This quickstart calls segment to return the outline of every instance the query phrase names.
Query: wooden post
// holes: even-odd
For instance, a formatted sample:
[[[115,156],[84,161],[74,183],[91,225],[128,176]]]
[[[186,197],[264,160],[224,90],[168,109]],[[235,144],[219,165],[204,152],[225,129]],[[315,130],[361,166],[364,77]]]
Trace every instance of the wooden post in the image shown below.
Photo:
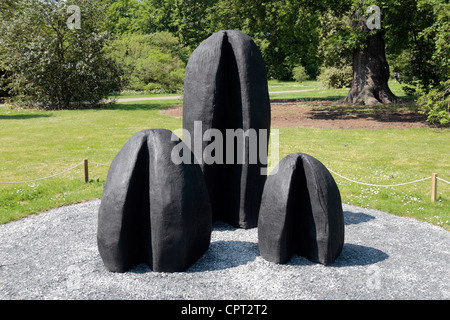
[[[89,179],[88,166],[88,159],[84,159],[84,182],[87,183],[88,183]]]
[[[431,188],[431,202],[435,202],[437,197],[437,178],[436,180],[437,175],[436,173],[432,173]]]

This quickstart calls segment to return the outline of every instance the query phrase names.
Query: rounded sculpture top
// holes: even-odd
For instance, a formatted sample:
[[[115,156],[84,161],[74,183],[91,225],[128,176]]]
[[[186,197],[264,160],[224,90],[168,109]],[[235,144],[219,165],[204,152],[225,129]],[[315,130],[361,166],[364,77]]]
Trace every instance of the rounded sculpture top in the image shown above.
[[[263,160],[259,149],[265,142],[267,147],[271,119],[267,78],[265,64],[260,50],[249,36],[237,30],[223,30],[213,34],[201,43],[193,52],[186,67],[183,103],[183,128],[189,132],[191,137],[200,136],[200,140],[209,129],[218,129],[224,137],[228,129],[248,131],[252,129],[258,132],[257,145],[254,149],[258,155],[259,162],[251,165],[246,161],[240,165],[236,159],[232,164],[210,164],[200,163],[210,195],[214,220],[221,220],[242,228],[252,228],[257,226],[259,208],[266,175],[261,175],[261,168],[265,168],[267,163],[267,148]],[[197,159],[201,158],[205,149],[212,141],[202,141],[202,148],[195,149],[194,153]],[[195,132],[195,122],[201,122],[201,132]],[[223,158],[229,160],[227,151],[223,150]],[[249,147],[247,142],[244,153],[248,157]],[[266,130],[264,137],[259,135],[260,130]],[[236,157],[236,153],[229,157]]]

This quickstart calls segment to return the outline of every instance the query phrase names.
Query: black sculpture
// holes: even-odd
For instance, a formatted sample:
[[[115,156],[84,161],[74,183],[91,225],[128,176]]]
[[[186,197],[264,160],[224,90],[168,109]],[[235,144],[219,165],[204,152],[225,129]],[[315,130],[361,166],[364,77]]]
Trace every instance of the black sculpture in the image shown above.
[[[344,220],[339,190],[332,176],[323,164],[316,159],[306,154],[297,153],[288,155],[278,164],[277,173],[268,177],[264,190],[261,205],[258,229],[259,250],[264,259],[277,263],[286,263],[294,253],[303,256],[312,261],[327,265],[333,263],[340,253],[344,242]]]
[[[164,129],[152,129],[136,133],[123,147],[112,162],[107,177],[98,214],[98,248],[106,268],[111,271],[123,272],[140,263],[146,263],[155,271],[169,272],[184,271],[209,248],[211,233],[211,210],[207,191],[200,167],[196,164],[174,164],[170,156],[175,145],[183,142],[178,139],[172,142],[172,132]]]
[[[216,33],[203,42],[192,54],[186,68],[183,111],[183,127],[191,138],[183,137],[185,143],[166,129],[152,129],[138,132],[126,143],[113,160],[108,173],[99,209],[97,238],[100,255],[107,269],[116,272],[123,272],[141,263],[146,263],[155,271],[167,272],[184,271],[210,247],[212,220],[222,220],[236,227],[251,228],[258,226],[259,248],[263,258],[278,263],[285,263],[294,252],[321,264],[331,264],[342,250],[344,238],[344,223],[340,193],[330,173],[318,160],[305,154],[291,154],[279,162],[276,175],[265,176],[270,123],[270,105],[265,66],[260,51],[250,37],[238,31],[229,30]],[[220,136],[211,134],[212,130],[227,138],[231,130],[231,147],[221,144],[222,159],[218,162],[205,161],[205,154]]]
[[[227,30],[215,33],[207,39],[192,53],[186,68],[184,87],[183,116],[183,126],[193,138],[195,122],[199,121],[202,127],[201,136],[209,129],[214,128],[219,130],[225,138],[227,129],[242,129],[245,133],[250,129],[255,130],[257,137],[256,147],[253,151],[258,153],[258,162],[251,163],[248,144],[256,142],[246,137],[244,155],[244,163],[240,164],[236,157],[238,142],[234,149],[234,157],[233,162],[205,164],[202,158],[205,149],[212,141],[201,141],[202,145],[199,152],[193,151],[202,168],[210,196],[213,215],[213,220],[221,220],[237,227],[252,228],[257,226],[259,207],[266,177],[261,171],[267,164],[267,147],[270,125],[270,104],[265,65],[261,53],[250,37],[238,31]],[[265,135],[260,135],[261,129],[266,130]],[[224,149],[224,160],[229,156]]]

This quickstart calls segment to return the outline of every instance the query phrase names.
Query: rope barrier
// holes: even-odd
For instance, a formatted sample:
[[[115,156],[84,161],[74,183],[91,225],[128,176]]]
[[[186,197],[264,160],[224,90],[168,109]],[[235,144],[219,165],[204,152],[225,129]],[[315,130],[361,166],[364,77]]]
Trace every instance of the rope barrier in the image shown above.
[[[432,178],[431,176],[413,181],[404,183],[387,185],[382,185],[372,184],[356,181],[343,176],[338,173],[335,172],[330,169],[328,169],[329,171],[346,180],[350,181],[354,183],[368,186],[381,187],[393,187],[411,184],[422,181],[427,180]]]
[[[55,177],[61,175],[74,169],[84,164],[83,163],[83,162],[80,163],[72,167],[67,169],[62,172],[49,176],[32,180],[15,182],[0,182],[0,184],[18,184],[29,183],[43,180]]]
[[[438,177],[436,177],[436,179],[444,182],[448,184],[450,184],[450,182]]]
[[[330,172],[346,180],[357,184],[376,187],[393,187],[406,185],[415,183],[430,179],[433,177],[431,176],[409,182],[395,184],[383,185],[375,184],[371,184],[358,181],[348,178],[328,168]],[[74,169],[82,165],[84,165],[84,161],[80,163],[63,171],[59,173],[44,177],[32,180],[15,182],[0,182],[0,184],[18,184],[29,183],[43,180],[55,177],[61,175]],[[101,166],[109,167],[110,165],[100,163],[92,161],[89,161],[89,163]],[[438,177],[435,178],[439,180],[448,184],[450,184],[450,182]],[[267,168],[273,168],[272,166]]]
[[[88,162],[90,163],[102,166],[109,167],[110,165],[99,163],[91,161]]]

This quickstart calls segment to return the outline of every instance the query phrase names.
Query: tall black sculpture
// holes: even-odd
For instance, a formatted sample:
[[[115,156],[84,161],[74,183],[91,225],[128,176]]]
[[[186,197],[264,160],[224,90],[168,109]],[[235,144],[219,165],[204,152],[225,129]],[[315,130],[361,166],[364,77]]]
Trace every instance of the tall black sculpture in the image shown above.
[[[162,129],[152,129],[136,133],[123,147],[112,162],[107,177],[98,214],[98,229],[97,236],[99,252],[107,269],[116,272],[123,272],[140,263],[146,263],[155,271],[169,272],[184,271],[209,248],[211,233],[211,210],[207,191],[200,167],[196,164],[175,164],[171,158],[172,149],[181,142],[178,138],[173,142],[171,131]]]
[[[250,37],[238,31],[228,30],[215,33],[207,39],[192,53],[186,68],[184,87],[183,116],[183,128],[189,132],[194,143],[199,140],[194,137],[195,122],[201,124],[200,140],[202,144],[199,152],[193,151],[202,168],[209,193],[214,220],[221,220],[241,228],[252,228],[257,226],[258,215],[262,193],[266,177],[261,171],[267,165],[267,147],[270,125],[270,104],[265,65],[259,50]],[[224,148],[224,163],[204,164],[203,151],[211,142],[201,138],[211,128],[218,129],[226,138],[226,129],[247,131],[253,129],[257,136],[256,148],[252,150],[258,154],[257,163],[250,163],[249,143],[256,143],[245,137],[244,163],[240,163],[236,157],[239,143],[235,144],[233,161],[226,161],[230,156]],[[266,130],[264,135],[260,134],[262,130]]]
[[[327,265],[333,263],[340,253],[344,243],[344,220],[339,190],[332,176],[323,164],[316,159],[306,154],[297,153],[288,155],[278,164],[277,173],[268,177],[263,194],[260,212],[258,231],[259,250],[264,259],[278,263],[286,263],[294,253],[303,256],[312,261]]]

